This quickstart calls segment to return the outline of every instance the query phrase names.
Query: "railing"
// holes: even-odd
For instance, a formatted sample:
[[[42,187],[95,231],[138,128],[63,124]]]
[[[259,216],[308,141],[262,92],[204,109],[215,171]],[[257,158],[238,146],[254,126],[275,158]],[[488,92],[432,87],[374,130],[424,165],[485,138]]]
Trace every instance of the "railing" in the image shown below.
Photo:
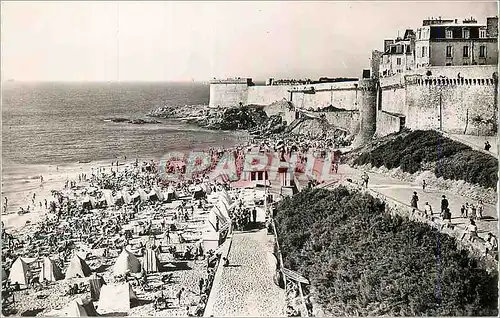
[[[285,269],[283,260],[280,246],[279,245],[278,236],[274,219],[271,219],[271,225],[272,223],[274,237],[276,244],[277,248],[278,258],[279,265],[283,280],[285,292],[285,297],[287,297],[286,290],[287,286],[286,275],[284,269]],[[302,283],[298,280],[297,283],[299,290],[300,295],[303,306],[303,312],[301,316],[305,317],[309,317],[308,310],[307,308],[305,299],[301,285]],[[286,312],[287,308],[285,308]]]
[[[460,248],[466,247],[470,251],[472,251],[472,256],[476,256],[483,257],[487,248],[485,240],[478,236],[471,237],[470,240],[463,240],[467,235],[467,231],[462,229],[458,226],[446,223],[439,217],[427,216],[424,211],[415,208],[394,198],[389,197],[373,189],[367,189],[358,184],[352,183],[344,183],[345,186],[368,193],[386,203],[386,210],[392,215],[399,215],[407,218],[410,220],[424,223],[456,239]],[[492,255],[488,254],[486,257],[486,262],[488,266],[491,265],[496,268],[499,262]],[[387,204],[392,201],[393,209]]]

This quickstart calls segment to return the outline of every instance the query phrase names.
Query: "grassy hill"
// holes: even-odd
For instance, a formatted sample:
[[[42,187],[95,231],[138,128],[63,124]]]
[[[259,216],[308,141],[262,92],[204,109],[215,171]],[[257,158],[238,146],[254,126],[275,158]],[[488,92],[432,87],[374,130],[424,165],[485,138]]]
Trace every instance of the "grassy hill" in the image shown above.
[[[473,150],[468,146],[444,137],[436,131],[429,131],[417,130],[381,139],[357,151],[350,155],[353,164],[358,165],[370,164],[375,167],[384,166],[389,169],[400,167],[404,172],[413,173],[424,170],[432,170],[437,177],[441,177],[445,179],[460,180],[490,188],[496,188],[498,177],[498,160],[494,157],[485,153]]]
[[[346,188],[341,187],[332,191],[322,190],[307,190],[283,201],[278,207],[276,223],[279,240],[286,267],[299,272],[310,280],[319,301],[329,316],[376,316],[380,315],[403,316],[436,316],[440,315],[455,316],[497,315],[498,289],[498,272],[489,273],[463,251],[458,250],[453,238],[439,234],[427,225],[409,221],[400,217],[392,217],[384,212],[383,203],[367,194],[349,192]]]

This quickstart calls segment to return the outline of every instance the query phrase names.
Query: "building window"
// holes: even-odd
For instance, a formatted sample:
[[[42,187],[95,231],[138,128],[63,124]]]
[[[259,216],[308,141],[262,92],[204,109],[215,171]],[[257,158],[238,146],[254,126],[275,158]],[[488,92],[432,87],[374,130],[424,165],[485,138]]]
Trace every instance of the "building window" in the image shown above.
[[[464,46],[463,49],[463,56],[464,58],[468,58],[469,56],[469,46]]]
[[[446,56],[447,58],[451,58],[453,53],[453,47],[451,46],[447,46],[446,49]]]
[[[480,29],[479,32],[479,37],[482,38],[486,38],[486,29]]]
[[[447,39],[451,39],[453,38],[453,34],[452,30],[446,30],[445,35],[445,36]]]
[[[464,39],[469,39],[470,37],[470,30],[468,29],[463,29],[463,33],[462,34]]]
[[[486,57],[486,46],[480,46],[479,55],[479,57],[484,58]]]
[[[427,47],[423,46],[421,52],[421,57],[426,57],[426,48]]]
[[[401,65],[401,58],[397,58],[397,65]]]

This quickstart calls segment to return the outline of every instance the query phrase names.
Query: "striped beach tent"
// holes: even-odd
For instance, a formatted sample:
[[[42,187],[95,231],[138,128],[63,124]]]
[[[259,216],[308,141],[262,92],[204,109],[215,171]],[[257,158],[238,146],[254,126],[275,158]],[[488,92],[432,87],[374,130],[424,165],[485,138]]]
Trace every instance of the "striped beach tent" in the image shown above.
[[[160,265],[157,255],[152,249],[148,248],[149,249],[146,249],[144,254],[143,259],[142,265],[146,273],[157,272],[159,271]]]

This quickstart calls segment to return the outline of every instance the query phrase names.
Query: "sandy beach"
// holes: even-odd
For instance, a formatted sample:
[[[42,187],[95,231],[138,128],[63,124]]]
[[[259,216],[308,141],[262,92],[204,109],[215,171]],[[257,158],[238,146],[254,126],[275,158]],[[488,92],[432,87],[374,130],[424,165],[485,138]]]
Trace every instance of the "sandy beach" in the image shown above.
[[[54,199],[51,193],[52,190],[60,190],[64,188],[66,180],[77,181],[80,174],[84,174],[91,175],[92,169],[101,168],[111,168],[111,162],[116,162],[117,158],[108,160],[92,161],[88,163],[63,163],[59,165],[18,165],[8,164],[3,166],[2,173],[2,207],[5,202],[5,197],[8,198],[7,210],[2,212],[1,219],[4,223],[6,230],[16,232],[25,227],[28,220],[32,225],[42,219],[47,212],[45,208],[45,199],[49,202]],[[18,212],[22,206],[25,210],[30,206],[30,213],[19,215]],[[120,162],[118,159],[120,166],[117,168],[120,169],[126,161]],[[31,201],[35,193],[35,204]],[[40,176],[43,176],[43,182],[40,182]],[[144,158],[140,160],[151,160]],[[129,159],[127,163],[133,162]],[[116,169],[115,165],[112,169]]]

